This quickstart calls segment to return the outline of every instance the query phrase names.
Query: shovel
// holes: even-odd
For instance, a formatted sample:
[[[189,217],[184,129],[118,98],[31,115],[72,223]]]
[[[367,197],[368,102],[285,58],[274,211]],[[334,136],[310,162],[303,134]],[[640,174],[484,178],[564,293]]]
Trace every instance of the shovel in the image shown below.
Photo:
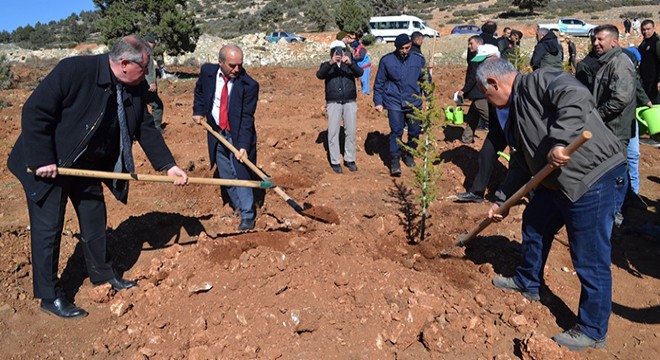
[[[522,187],[511,196],[494,212],[499,215],[503,215],[525,195],[538,185],[551,173],[556,169],[547,164]],[[466,234],[462,234],[452,248],[441,252],[441,256],[445,257],[453,254],[458,249],[465,246],[477,236],[482,231],[494,221],[487,216],[481,223]],[[564,149],[564,154],[569,156],[588,140],[593,136],[590,131],[584,131],[579,135]]]
[[[171,183],[177,178],[163,175],[146,175],[110,172],[93,170],[89,170],[69,168],[57,168],[58,175],[108,179],[123,180],[129,180]],[[269,188],[274,187],[272,183],[268,181],[234,180],[228,179],[201,178],[188,177],[188,183],[193,184],[218,185],[225,186],[236,186],[256,188]],[[28,169],[28,172],[33,172],[33,169]]]
[[[335,213],[329,210],[313,213],[315,214],[310,213],[312,206],[306,203],[304,208],[299,205],[278,186],[274,186],[273,189],[277,194],[285,200],[287,204],[293,208],[299,214],[324,223],[338,223],[338,218]],[[235,153],[238,151],[230,142],[212,128],[209,124],[202,120],[200,124],[210,133],[215,137],[231,151]],[[270,177],[266,175],[266,174],[247,158],[244,158],[243,161],[255,174],[265,181],[270,181]],[[329,213],[328,219],[321,213]]]

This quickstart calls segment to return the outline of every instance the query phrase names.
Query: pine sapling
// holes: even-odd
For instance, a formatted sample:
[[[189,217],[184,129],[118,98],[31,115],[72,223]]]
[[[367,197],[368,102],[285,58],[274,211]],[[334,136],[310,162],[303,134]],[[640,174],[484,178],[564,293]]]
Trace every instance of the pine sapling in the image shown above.
[[[443,174],[439,166],[441,162],[441,154],[437,144],[437,134],[439,129],[444,127],[444,119],[442,110],[437,104],[434,94],[435,84],[428,81],[428,71],[423,80],[419,83],[423,95],[413,95],[422,100],[422,105],[419,109],[407,103],[413,110],[412,120],[419,123],[422,131],[419,138],[414,140],[416,148],[410,147],[399,141],[404,150],[418,160],[412,170],[415,177],[411,185],[418,189],[416,199],[421,208],[420,242],[424,240],[426,233],[426,226],[427,210],[430,205],[437,197],[439,189],[437,183]]]

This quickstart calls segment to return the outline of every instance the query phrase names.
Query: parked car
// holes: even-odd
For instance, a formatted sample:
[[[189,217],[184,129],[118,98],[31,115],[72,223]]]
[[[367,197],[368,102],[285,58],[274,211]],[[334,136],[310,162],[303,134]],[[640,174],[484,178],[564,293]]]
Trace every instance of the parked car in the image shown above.
[[[451,34],[474,34],[478,35],[482,33],[482,32],[479,26],[475,25],[460,25],[456,26],[452,29]]]
[[[593,28],[594,28],[598,25],[589,24],[579,19],[573,18],[563,18],[554,23],[538,24],[539,28],[545,28],[552,31],[557,31],[562,34],[566,34],[576,36],[591,36]]]
[[[289,43],[294,43],[298,41],[304,41],[307,39],[306,38],[295,34],[290,32],[278,31],[274,31],[276,32],[272,32],[265,36],[265,39],[270,42],[277,42],[281,39],[283,38]]]

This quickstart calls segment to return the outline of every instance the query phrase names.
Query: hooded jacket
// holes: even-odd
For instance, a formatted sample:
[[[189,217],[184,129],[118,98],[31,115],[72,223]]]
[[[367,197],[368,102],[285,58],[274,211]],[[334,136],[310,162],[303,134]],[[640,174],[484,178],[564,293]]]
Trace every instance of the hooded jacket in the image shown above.
[[[563,50],[554,32],[550,31],[536,44],[530,63],[534,70],[547,67],[553,67],[558,69],[562,69],[563,57]]]
[[[566,146],[584,130],[590,131],[593,137],[573,153],[567,165],[557,169],[542,182],[542,186],[554,190],[559,190],[574,203],[594,184],[603,176],[626,161],[623,151],[623,145],[604,124],[597,110],[592,94],[577,80],[571,74],[553,69],[542,69],[527,75],[517,74],[512,89],[509,116],[505,128],[505,134],[511,148],[516,149],[512,153],[509,171],[504,182],[496,194],[498,202],[502,202],[514,193],[547,164],[547,154],[555,146]]]

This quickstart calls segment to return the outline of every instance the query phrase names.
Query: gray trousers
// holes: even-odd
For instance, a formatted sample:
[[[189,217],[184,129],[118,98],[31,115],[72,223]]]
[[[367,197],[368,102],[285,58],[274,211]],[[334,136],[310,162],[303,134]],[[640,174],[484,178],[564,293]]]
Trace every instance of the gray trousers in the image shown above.
[[[328,115],[328,146],[331,164],[335,165],[339,165],[341,160],[340,145],[339,136],[342,119],[343,119],[345,135],[344,158],[344,162],[354,162],[356,159],[356,126],[357,104],[355,100],[344,104],[336,103],[327,103],[326,107]]]

